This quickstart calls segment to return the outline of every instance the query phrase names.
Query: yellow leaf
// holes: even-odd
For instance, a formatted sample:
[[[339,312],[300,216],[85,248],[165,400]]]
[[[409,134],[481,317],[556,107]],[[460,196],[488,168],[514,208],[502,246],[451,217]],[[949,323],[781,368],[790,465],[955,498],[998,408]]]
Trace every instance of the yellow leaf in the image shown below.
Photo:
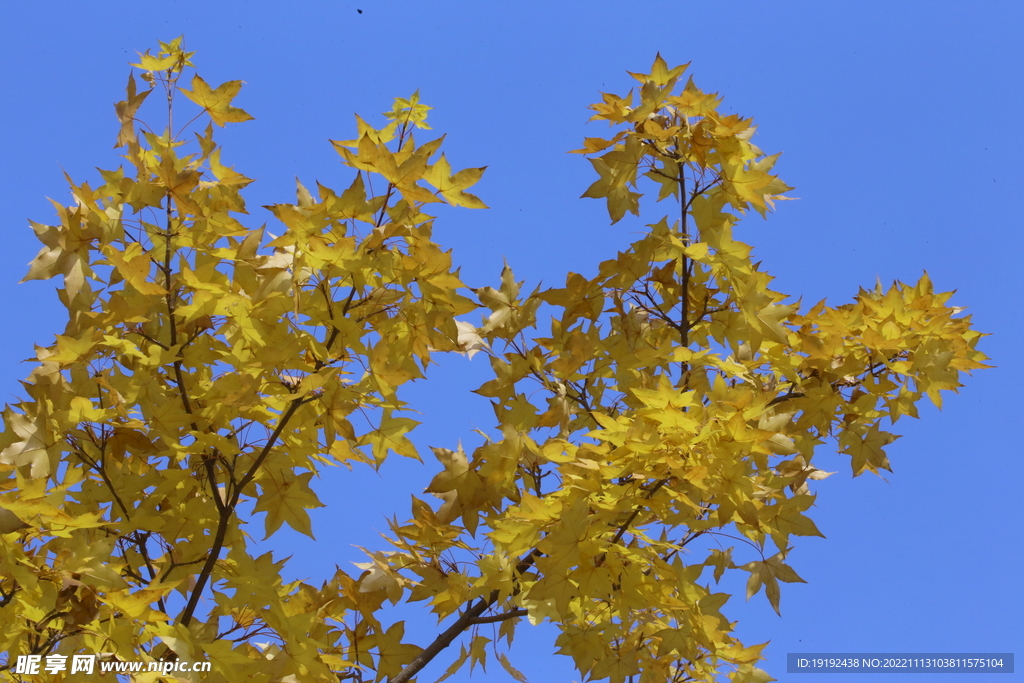
[[[129,75],[127,90],[127,101],[118,102],[115,106],[116,114],[121,125],[115,147],[120,147],[136,141],[135,128],[135,115],[138,109],[152,90],[147,90],[137,95],[134,75]]]
[[[241,89],[242,81],[229,81],[212,90],[200,76],[194,75],[192,81],[192,91],[180,89],[185,96],[208,112],[213,122],[220,127],[229,122],[243,122],[254,118],[242,109],[231,107],[231,102]]]
[[[486,645],[491,642],[491,639],[479,635],[474,637],[471,642],[470,653],[470,670],[471,672],[478,662],[484,671],[486,671]]]
[[[143,246],[137,242],[132,242],[121,252],[111,245],[104,248],[104,254],[122,278],[141,294],[162,296],[166,294],[166,290],[158,284],[149,281],[152,263],[149,255],[143,252]]]
[[[440,683],[458,672],[458,671],[469,657],[469,653],[466,649],[464,645],[460,645],[460,655],[448,668],[442,676],[435,681],[435,683]]]
[[[451,168],[444,154],[442,154],[438,162],[428,167],[422,179],[434,186],[446,201],[453,206],[464,206],[468,208],[489,208],[477,197],[463,190],[477,183],[481,177],[486,167],[465,169],[451,176]]]
[[[5,421],[7,425],[20,439],[4,449],[0,453],[0,463],[18,466],[30,466],[30,475],[33,479],[47,477],[51,472],[49,450],[54,446],[47,441],[45,432],[27,416],[12,412],[8,409],[5,413]]]
[[[21,520],[17,515],[5,508],[0,507],[0,534],[4,534],[11,533],[30,526]]]
[[[382,463],[390,452],[407,457],[419,460],[420,457],[414,445],[405,435],[420,423],[408,418],[395,418],[391,416],[391,411],[387,409],[378,426],[359,438],[356,445],[361,446],[370,445],[375,460],[378,464]]]
[[[839,441],[843,453],[851,455],[851,465],[854,476],[858,476],[865,471],[870,471],[877,474],[879,469],[891,470],[884,448],[898,438],[898,436],[878,429],[877,425],[871,425],[864,435],[850,429],[842,431]]]
[[[313,475],[312,471],[295,476],[288,472],[280,471],[276,473],[269,472],[258,480],[262,491],[253,508],[253,512],[266,512],[265,525],[265,538],[269,538],[285,521],[295,530],[314,539],[309,516],[305,510],[324,506],[308,485]]]
[[[414,124],[417,128],[430,129],[430,126],[426,122],[427,112],[433,108],[419,103],[419,91],[417,90],[409,99],[401,98],[395,98],[392,112],[385,113],[386,117],[395,121]]]
[[[499,662],[502,666],[514,679],[520,683],[529,683],[525,675],[513,667],[505,654],[499,652],[496,656]]]
[[[805,582],[791,568],[782,562],[784,556],[781,552],[766,560],[750,562],[739,567],[751,573],[747,585],[747,600],[759,591],[760,587],[764,585],[768,599],[774,610],[781,616],[779,608],[780,592],[778,581],[795,582]]]
[[[683,74],[688,67],[689,63],[670,68],[658,52],[651,68],[650,74],[643,74],[627,72],[641,83],[651,82],[659,86],[663,86],[675,81]]]
[[[388,628],[386,632],[378,634],[376,645],[378,657],[376,682],[386,677],[390,678],[400,673],[403,667],[410,662],[422,651],[421,647],[400,642],[404,635],[404,622],[399,621]]]

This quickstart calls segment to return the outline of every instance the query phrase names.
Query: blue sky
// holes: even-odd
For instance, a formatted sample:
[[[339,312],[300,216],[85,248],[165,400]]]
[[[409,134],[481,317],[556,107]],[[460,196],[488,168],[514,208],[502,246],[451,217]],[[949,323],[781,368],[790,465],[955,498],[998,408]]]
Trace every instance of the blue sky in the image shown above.
[[[474,192],[493,208],[487,211],[439,210],[435,233],[473,286],[496,285],[504,257],[527,286],[560,284],[568,270],[592,275],[598,263],[636,239],[644,221],[628,219],[610,227],[603,202],[578,198],[593,180],[590,163],[566,152],[608,129],[585,121],[599,91],[625,93],[634,82],[624,71],[645,71],[659,50],[670,64],[687,62],[698,87],[723,94],[726,111],[754,117],[760,128],[754,141],[768,153],[785,152],[775,169],[797,191],[766,221],[750,216],[736,229],[776,278],[775,290],[840,305],[877,279],[915,281],[925,268],[940,291],[957,290],[953,305],[967,306],[978,329],[993,334],[979,345],[998,367],[967,377],[959,395],[948,395],[942,412],[923,405],[920,421],[902,419],[894,431],[905,435],[889,449],[894,473],[851,479],[848,461],[825,448],[815,464],[840,473],[819,484],[812,516],[828,539],[798,538],[788,561],[809,583],[784,585],[780,620],[761,594],[745,605],[740,575],[725,589],[738,594],[724,609],[748,644],[771,640],[764,668],[781,680],[825,681],[824,674],[786,675],[786,652],[1014,652],[1024,644],[1021,589],[1020,429],[1024,277],[1021,204],[1024,94],[1023,4],[1008,2],[711,3],[533,2],[165,2],[7,4],[0,55],[0,149],[4,247],[0,252],[0,285],[9,315],[0,332],[0,390],[6,403],[15,401],[34,343],[45,344],[65,325],[52,281],[16,285],[38,248],[26,219],[49,223],[55,214],[46,197],[69,202],[62,168],[80,183],[117,164],[113,102],[120,99],[134,54],[183,34],[206,81],[246,80],[237,102],[257,119],[221,132],[225,162],[259,181],[246,190],[249,207],[293,200],[295,178],[342,188],[351,180],[326,140],[354,138],[354,112],[376,122],[393,98],[419,90],[454,168],[489,166]],[[328,507],[313,513],[317,543],[286,533],[272,547],[292,557],[288,571],[317,585],[338,565],[362,559],[353,544],[379,548],[386,515],[407,516],[410,493],[420,493],[437,467],[428,455],[424,464],[388,461],[381,473],[333,470],[320,479],[318,493]],[[468,392],[487,379],[487,361],[452,356],[406,398],[422,411],[416,444],[451,447],[494,422],[487,400]],[[511,659],[535,683],[579,680],[567,658],[553,655],[553,628],[522,626]],[[421,646],[433,634],[433,618],[412,610],[407,630]],[[438,658],[419,680],[435,681],[456,653]],[[473,680],[511,681],[496,663]],[[273,218],[252,207],[252,226]]]

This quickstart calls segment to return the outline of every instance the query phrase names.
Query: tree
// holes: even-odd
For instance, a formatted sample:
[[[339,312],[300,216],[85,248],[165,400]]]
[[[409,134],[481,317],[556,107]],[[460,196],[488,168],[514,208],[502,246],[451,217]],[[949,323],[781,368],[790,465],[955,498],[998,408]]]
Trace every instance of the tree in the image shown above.
[[[126,100],[116,106],[128,170],[100,171],[102,185],[69,183],[76,203],[57,207],[60,225],[31,224],[43,245],[25,279],[65,278],[59,294],[70,320],[52,346],[38,347],[24,402],[6,407],[0,445],[0,609],[4,680],[19,680],[18,657],[105,653],[108,661],[188,662],[210,660],[204,679],[409,681],[459,636],[470,636],[448,671],[485,662],[489,648],[511,676],[523,678],[478,626],[491,623],[510,646],[518,624],[549,619],[562,630],[555,643],[590,680],[628,681],[772,680],[756,666],[762,646],[744,647],[721,610],[729,596],[711,588],[729,570],[749,572],[748,598],[763,588],[778,612],[780,583],[802,581],[786,562],[792,536],[821,535],[806,512],[815,500],[808,483],[828,476],[813,465],[814,449],[834,437],[857,475],[889,468],[882,421],[915,416],[917,400],[960,387],[959,372],[985,367],[976,330],[928,280],[860,291],[850,305],[801,307],[776,291],[731,227],[751,208],[764,216],[791,189],[770,172],[776,160],[752,145],[752,120],[719,113],[720,99],[689,82],[675,95],[685,65],[671,68],[658,56],[635,97],[605,94],[593,117],[619,127],[611,138],[586,138],[583,149],[600,177],[583,196],[606,199],[612,222],[640,211],[642,177],[679,207],[590,277],[570,272],[563,287],[525,294],[507,264],[498,287],[465,288],[447,252],[432,241],[428,203],[486,208],[468,191],[485,169],[452,170],[436,139],[417,146],[413,130],[430,128],[417,95],[397,100],[380,130],[357,117],[357,138],[332,144],[356,177],[340,194],[318,183],[316,196],[297,182],[297,203],[266,206],[286,228],[279,237],[241,224],[247,178],[222,163],[214,128],[252,118],[231,104],[241,82],[211,87],[197,74],[182,88],[192,57],[177,39],[140,58],[144,91],[130,75]],[[433,354],[454,351],[488,356],[495,376],[477,391],[493,403],[498,430],[475,450],[432,448],[441,468],[426,488],[440,504],[413,497],[411,519],[391,523],[391,550],[370,552],[358,576],[340,570],[320,587],[281,579],[282,562],[256,553],[243,524],[262,511],[267,538],[284,524],[311,536],[309,509],[321,506],[312,483],[326,465],[379,465],[391,454],[417,458],[399,389],[426,374]],[[433,642],[406,643],[404,622],[387,623],[385,602],[424,602],[443,624]],[[135,117],[154,90],[166,97],[166,126],[160,134]],[[488,312],[479,325],[455,318],[481,308]],[[539,311],[553,311],[549,331],[537,330]],[[209,123],[189,141],[184,132],[204,116]]]

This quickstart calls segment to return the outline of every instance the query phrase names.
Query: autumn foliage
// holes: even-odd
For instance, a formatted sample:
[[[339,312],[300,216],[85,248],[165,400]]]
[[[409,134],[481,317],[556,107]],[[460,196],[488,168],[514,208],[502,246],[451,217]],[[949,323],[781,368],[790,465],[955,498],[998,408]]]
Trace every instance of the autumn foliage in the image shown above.
[[[791,189],[772,173],[775,160],[752,144],[752,120],[718,112],[720,101],[658,58],[627,97],[606,94],[591,110],[615,129],[610,138],[587,138],[582,149],[600,176],[583,195],[606,200],[612,222],[639,211],[648,180],[669,209],[639,240],[588,274],[569,273],[562,287],[526,293],[507,264],[497,287],[466,287],[446,250],[432,241],[429,203],[486,208],[470,189],[484,169],[452,170],[437,139],[419,143],[429,109],[415,96],[397,100],[380,130],[358,117],[355,139],[331,143],[354,177],[347,189],[297,187],[296,202],[266,207],[282,226],[279,237],[244,224],[246,177],[226,164],[213,137],[218,127],[252,118],[232,104],[241,82],[212,87],[197,75],[179,39],[141,57],[124,101],[116,105],[125,167],[101,172],[100,183],[71,183],[72,205],[57,205],[57,225],[31,224],[43,246],[25,279],[62,278],[68,325],[49,347],[38,347],[24,402],[6,407],[0,443],[0,624],[0,679],[36,679],[14,673],[18,655],[101,654],[109,660],[208,660],[214,665],[203,681],[408,681],[437,656],[449,672],[493,658],[520,681],[509,655],[516,630],[550,619],[561,631],[552,648],[571,657],[587,679],[613,681],[772,680],[756,666],[761,648],[737,642],[715,584],[727,571],[749,572],[748,597],[762,589],[778,612],[781,582],[802,581],[786,559],[796,536],[821,535],[808,513],[815,499],[808,483],[828,476],[812,464],[817,447],[836,442],[857,475],[890,468],[884,449],[896,437],[882,428],[959,385],[960,372],[985,367],[970,320],[927,280],[858,292],[851,304],[802,308],[775,290],[732,228],[750,209],[764,216]],[[497,428],[478,449],[434,448],[436,476],[423,483],[433,500],[415,497],[409,519],[392,523],[390,548],[369,551],[366,562],[317,586],[282,580],[283,563],[257,551],[248,520],[262,512],[267,538],[285,525],[311,535],[309,509],[321,506],[315,488],[327,466],[378,466],[391,455],[418,457],[400,388],[427,375],[432,355],[448,351],[486,356],[494,376],[476,392],[493,404]],[[428,625],[441,618],[435,639],[413,645],[386,606],[406,601],[422,603]],[[160,132],[136,118],[141,104],[162,97]],[[479,627],[496,628],[506,643],[499,648]],[[73,680],[79,675],[59,671],[46,680]]]

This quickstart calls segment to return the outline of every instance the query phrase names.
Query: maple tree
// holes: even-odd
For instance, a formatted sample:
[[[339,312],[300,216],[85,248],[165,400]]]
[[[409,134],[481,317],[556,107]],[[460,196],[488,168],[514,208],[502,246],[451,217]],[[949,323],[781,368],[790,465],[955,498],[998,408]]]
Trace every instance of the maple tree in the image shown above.
[[[178,39],[140,57],[142,92],[133,75],[117,111],[128,170],[101,171],[102,185],[69,182],[75,203],[57,206],[59,225],[31,224],[43,246],[25,279],[62,278],[68,325],[51,346],[36,348],[37,365],[23,385],[29,398],[5,409],[0,446],[0,579],[0,677],[13,681],[17,655],[95,653],[117,660],[209,660],[214,668],[203,680],[409,681],[460,636],[469,636],[445,674],[486,662],[489,651],[516,680],[526,680],[485,632],[511,643],[519,625],[549,620],[561,629],[555,644],[588,679],[614,681],[773,680],[757,666],[762,647],[740,644],[722,610],[729,595],[712,590],[726,571],[749,572],[748,598],[762,589],[778,612],[781,582],[802,581],[787,561],[792,536],[821,535],[806,513],[815,500],[808,483],[828,476],[812,464],[816,448],[834,438],[857,474],[889,469],[885,448],[896,436],[880,428],[960,385],[959,373],[985,367],[970,320],[928,281],[860,291],[851,304],[799,309],[751,259],[751,247],[733,238],[732,226],[751,208],[763,216],[791,189],[771,172],[776,159],[752,145],[752,120],[719,113],[720,97],[702,91],[658,57],[636,93],[603,96],[592,117],[617,127],[611,138],[587,138],[583,149],[600,177],[583,196],[605,199],[613,223],[639,210],[644,178],[677,208],[590,277],[570,272],[563,287],[525,293],[506,264],[499,287],[466,288],[446,251],[432,241],[429,202],[485,209],[470,189],[485,169],[452,170],[437,139],[418,145],[412,131],[429,128],[419,96],[396,100],[381,130],[357,117],[357,138],[331,143],[356,177],[345,191],[297,186],[297,202],[266,207],[285,227],[280,237],[241,224],[247,178],[222,162],[214,128],[252,118],[232,104],[241,82],[211,87],[199,75],[183,80],[194,64]],[[475,450],[432,448],[440,468],[426,488],[436,505],[414,496],[410,519],[391,522],[389,550],[370,551],[358,574],[340,570],[320,587],[282,579],[283,562],[257,550],[244,525],[262,512],[266,538],[285,525],[311,536],[309,510],[320,506],[313,484],[327,465],[379,465],[391,454],[417,458],[399,388],[426,375],[432,354],[456,351],[487,356],[495,375],[478,390],[494,407],[498,430]],[[425,602],[443,629],[427,644],[406,643],[404,621],[388,622],[385,603]],[[159,134],[135,116],[154,91],[166,98],[166,128]],[[175,129],[182,96],[199,108],[194,118]],[[550,330],[537,329],[540,311],[551,312]],[[486,310],[480,324],[455,318]],[[204,116],[205,130],[186,134]]]

